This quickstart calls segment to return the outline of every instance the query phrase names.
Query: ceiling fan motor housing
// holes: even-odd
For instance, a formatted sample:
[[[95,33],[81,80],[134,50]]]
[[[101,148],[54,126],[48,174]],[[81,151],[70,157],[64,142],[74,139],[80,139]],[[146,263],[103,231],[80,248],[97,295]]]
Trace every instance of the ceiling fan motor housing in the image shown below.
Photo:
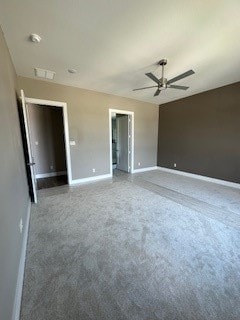
[[[161,89],[166,89],[167,87],[167,79],[166,78],[162,78],[159,80],[160,86]]]

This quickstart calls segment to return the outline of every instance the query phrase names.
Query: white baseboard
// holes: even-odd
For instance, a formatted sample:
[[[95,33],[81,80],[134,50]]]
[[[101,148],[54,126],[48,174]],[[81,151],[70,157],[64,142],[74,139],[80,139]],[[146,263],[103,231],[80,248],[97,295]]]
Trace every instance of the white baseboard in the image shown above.
[[[24,230],[22,243],[22,247],[19,265],[17,283],[15,295],[13,310],[12,315],[12,320],[19,320],[20,318],[21,303],[23,286],[24,277],[25,263],[26,254],[27,246],[28,234],[30,217],[31,203],[29,200],[28,210],[27,208],[27,213]]]
[[[156,167],[159,168],[157,169],[165,172],[177,174],[188,177],[202,180],[218,184],[225,186],[231,187],[235,188],[240,189],[240,184],[232,182],[219,179],[209,177],[201,175],[190,173],[182,171],[171,169],[163,167]]]
[[[156,170],[159,168],[156,166],[152,166],[154,167],[148,167],[144,168],[134,169],[133,173],[137,173],[149,171]]]
[[[41,174],[37,174],[35,175],[36,179],[43,178],[51,177],[55,176],[66,175],[67,173],[67,171],[61,171],[57,172],[52,172]]]
[[[110,174],[104,174],[106,175],[101,175],[95,176],[79,179],[73,179],[70,183],[70,185],[74,185],[90,182],[92,182],[105,179],[112,178],[112,175]]]

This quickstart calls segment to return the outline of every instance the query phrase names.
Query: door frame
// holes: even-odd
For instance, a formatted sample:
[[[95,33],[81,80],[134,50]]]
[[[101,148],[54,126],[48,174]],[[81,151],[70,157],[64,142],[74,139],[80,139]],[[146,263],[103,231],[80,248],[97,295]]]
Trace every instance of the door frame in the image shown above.
[[[109,157],[110,165],[110,175],[113,176],[112,159],[112,115],[113,113],[120,114],[128,115],[130,120],[130,127],[129,125],[130,131],[131,140],[130,145],[131,156],[130,159],[130,173],[134,173],[134,112],[130,111],[123,110],[117,109],[111,109],[110,107],[109,112],[109,149],[110,159]]]
[[[63,113],[63,117],[64,137],[65,147],[66,157],[67,175],[68,181],[68,185],[71,185],[72,181],[72,177],[71,158],[69,140],[69,129],[68,120],[67,107],[67,103],[63,102],[47,100],[31,98],[25,97],[25,100],[26,104],[32,104],[48,106],[53,106],[62,108]],[[27,119],[28,121],[29,123],[29,119]]]

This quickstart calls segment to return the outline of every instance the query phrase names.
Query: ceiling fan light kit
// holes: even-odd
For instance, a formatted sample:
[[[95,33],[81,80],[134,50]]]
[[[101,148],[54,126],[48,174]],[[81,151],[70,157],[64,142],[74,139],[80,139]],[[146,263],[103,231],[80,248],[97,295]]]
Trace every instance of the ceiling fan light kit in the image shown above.
[[[195,73],[193,70],[189,70],[169,80],[166,79],[168,78],[164,78],[164,67],[167,63],[167,59],[161,59],[159,62],[159,64],[162,68],[162,74],[160,79],[158,79],[152,72],[144,74],[148,77],[157,84],[157,85],[145,87],[141,88],[133,89],[133,91],[142,90],[152,88],[157,88],[157,89],[154,94],[154,96],[158,96],[162,90],[164,90],[168,88],[182,90],[186,90],[190,87],[185,86],[175,85],[170,85],[173,83],[191,75]]]

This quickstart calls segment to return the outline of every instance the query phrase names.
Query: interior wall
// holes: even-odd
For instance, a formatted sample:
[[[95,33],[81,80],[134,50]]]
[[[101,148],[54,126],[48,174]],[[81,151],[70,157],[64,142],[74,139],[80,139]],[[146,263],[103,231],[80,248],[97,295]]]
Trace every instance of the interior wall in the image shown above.
[[[229,181],[240,183],[240,82],[233,84],[182,99],[160,106],[159,115],[159,133],[158,156],[158,166],[160,166]],[[175,162],[177,167],[173,168]]]
[[[35,163],[35,174],[43,174],[59,172],[66,171],[66,159],[64,137],[63,114],[62,108],[58,107],[46,106],[32,104],[28,104],[29,128],[30,126],[31,145],[32,151]]]
[[[143,167],[149,167],[156,166],[157,162],[158,119],[158,106],[148,103],[126,98],[63,85],[22,77],[18,77],[18,89],[24,89],[26,97],[59,101],[67,103],[70,136],[70,140],[75,140],[76,146],[70,146],[73,179],[79,179],[99,175],[109,174],[110,163],[109,136],[109,108],[125,110],[134,112],[135,130],[134,165],[135,169]],[[139,161],[142,167],[137,166]],[[94,167],[95,173],[92,172]]]
[[[11,319],[14,302],[21,251],[27,213],[29,202],[29,198],[24,159],[16,99],[16,74],[10,56],[3,34],[0,27],[0,147],[1,151],[0,162],[0,319]],[[23,220],[23,232],[21,235],[19,225],[21,217]]]

